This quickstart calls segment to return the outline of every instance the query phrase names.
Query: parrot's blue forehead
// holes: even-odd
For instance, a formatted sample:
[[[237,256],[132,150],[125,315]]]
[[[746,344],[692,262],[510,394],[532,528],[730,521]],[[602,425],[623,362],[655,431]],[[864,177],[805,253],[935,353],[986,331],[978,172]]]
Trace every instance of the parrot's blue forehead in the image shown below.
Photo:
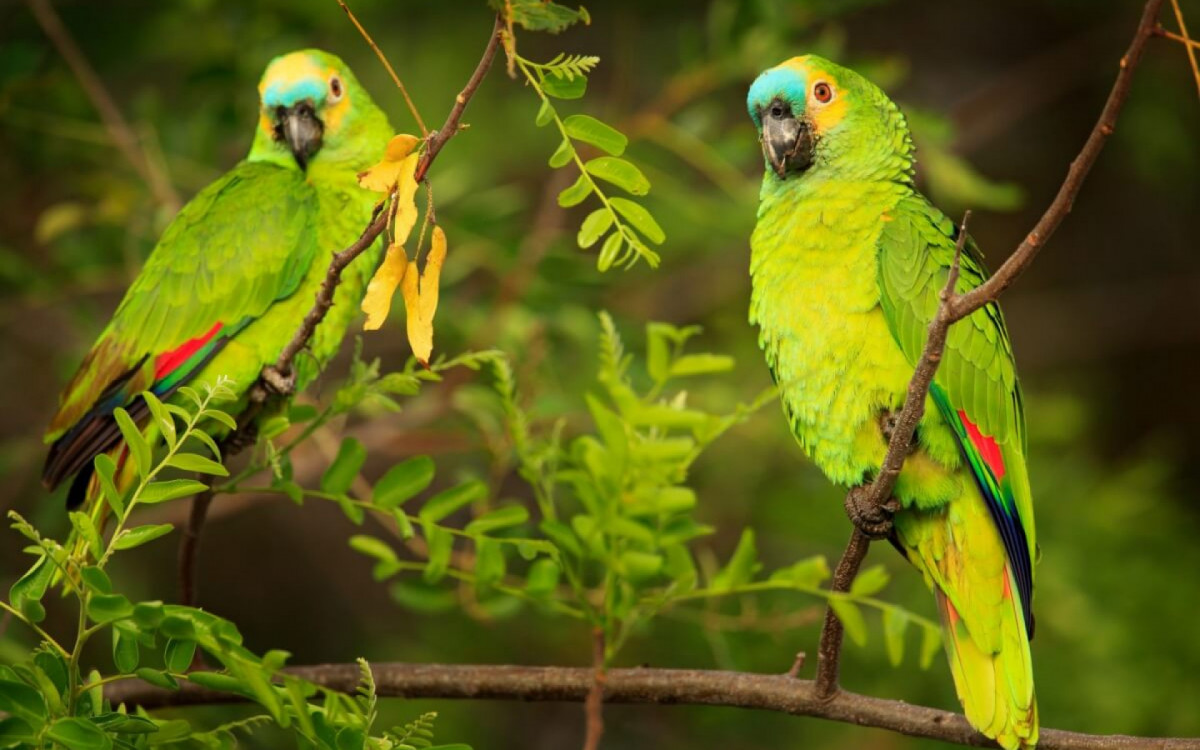
[[[319,104],[326,96],[327,84],[323,79],[309,79],[295,81],[282,81],[269,84],[262,93],[262,104],[270,109],[281,106],[290,108],[297,103],[307,99]]]
[[[759,111],[767,106],[776,98],[780,98],[792,104],[797,112],[803,109],[807,87],[805,75],[800,71],[786,64],[765,71],[756,79],[750,88],[747,100],[747,108],[752,119],[759,125]]]

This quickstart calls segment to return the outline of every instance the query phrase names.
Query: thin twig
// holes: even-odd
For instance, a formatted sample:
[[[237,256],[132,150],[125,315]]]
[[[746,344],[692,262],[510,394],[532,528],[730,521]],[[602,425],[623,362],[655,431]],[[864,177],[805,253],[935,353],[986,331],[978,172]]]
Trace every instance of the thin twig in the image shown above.
[[[354,25],[372,49],[385,68],[400,91],[424,138],[428,135],[428,130],[406,88],[391,64],[365,28],[350,9],[344,0],[336,0]]]
[[[960,257],[967,240],[966,216],[957,236],[955,255],[935,317],[929,326],[926,343],[909,384],[903,408],[898,416],[880,472],[868,489],[867,497],[870,504],[878,506],[887,501],[909,451],[913,434],[923,415],[929,388],[940,364],[950,326],[996,300],[1032,262],[1041,248],[1069,213],[1083,183],[1108,139],[1114,131],[1117,118],[1129,94],[1133,73],[1141,59],[1146,43],[1158,30],[1157,18],[1164,0],[1148,0],[1129,48],[1121,60],[1118,75],[1100,116],[1077,157],[1072,162],[1062,185],[1048,208],[1025,239],[993,275],[975,289],[962,294],[955,293]],[[818,666],[818,695],[827,700],[838,692],[837,677],[842,635],[840,623],[830,608],[821,636]],[[870,541],[856,528],[836,572],[849,575],[843,583],[848,587],[856,575]]]
[[[157,163],[148,157],[116,103],[51,4],[49,0],[25,0],[39,25],[71,69],[103,121],[110,139],[154,194],[156,201],[173,213],[179,210],[181,201],[170,181]]]
[[[382,204],[377,206],[367,227],[353,244],[333,256],[314,303],[293,337],[281,352],[274,366],[275,371],[285,375],[291,372],[294,358],[304,348],[333,303],[334,294],[340,281],[342,271],[374,242],[387,226],[387,216]],[[499,42],[499,34],[503,27],[503,21],[498,17],[480,61],[465,87],[456,97],[455,102],[441,130],[431,133],[415,172],[415,179],[420,182],[445,144],[457,133],[463,112],[492,64]]]
[[[586,730],[585,735],[584,750],[598,750],[604,730],[603,705],[607,676],[605,666],[605,634],[603,628],[598,626],[593,629],[593,679],[585,700]]]
[[[829,700],[818,697],[815,682],[778,674],[755,674],[723,671],[637,668],[608,670],[605,685],[605,703],[664,705],[708,705],[771,711],[876,728],[968,746],[995,747],[995,743],[972,729],[961,714],[842,691]],[[541,701],[585,701],[596,683],[592,667],[551,667],[372,663],[379,697]],[[163,690],[138,680],[126,680],[105,686],[105,697],[115,705],[123,703],[149,709],[189,705],[226,704],[246,700],[240,696],[208,690],[183,680],[178,691]],[[1200,750],[1200,738],[1148,738],[1111,735],[1096,735],[1042,728],[1038,750]],[[284,672],[334,690],[353,693],[360,677],[356,663],[286,668]]]
[[[1180,40],[1184,43],[1189,62],[1198,91],[1200,94],[1200,65],[1198,65],[1196,53],[1194,47],[1199,46],[1191,39],[1187,29],[1181,9],[1177,0],[1171,0],[1173,11],[1180,30]]]

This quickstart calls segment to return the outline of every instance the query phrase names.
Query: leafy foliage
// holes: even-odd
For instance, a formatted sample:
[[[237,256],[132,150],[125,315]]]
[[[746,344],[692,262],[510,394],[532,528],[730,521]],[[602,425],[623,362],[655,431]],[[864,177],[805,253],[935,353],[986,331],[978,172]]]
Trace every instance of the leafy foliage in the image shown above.
[[[300,746],[326,749],[431,747],[425,723],[411,733],[419,745],[397,743],[387,731],[377,738],[367,736],[375,717],[374,685],[368,665],[362,661],[363,684],[355,701],[280,672],[289,654],[273,650],[259,657],[244,647],[241,633],[232,622],[196,608],[153,601],[135,602],[117,591],[106,570],[114,554],[157,540],[172,530],[171,524],[131,526],[132,514],[139,506],[175,500],[206,488],[195,480],[159,478],[171,469],[225,476],[214,441],[199,426],[205,424],[227,425],[233,419],[216,405],[235,398],[230,381],[222,380],[200,391],[186,387],[179,390],[194,409],[160,401],[144,392],[153,418],[144,432],[126,415],[119,423],[134,460],[134,475],[127,491],[114,478],[114,467],[105,455],[95,459],[104,498],[88,513],[72,513],[72,540],[65,545],[45,536],[13,510],[9,514],[14,529],[32,543],[25,551],[37,558],[29,569],[10,589],[7,603],[0,601],[0,607],[43,639],[26,660],[0,666],[0,710],[8,715],[0,721],[0,746],[45,746],[50,743],[83,750],[147,748],[186,743],[199,747],[222,748],[236,742],[235,734],[271,722],[293,731]],[[140,709],[132,713],[123,705],[114,705],[104,696],[104,685],[134,677],[166,690],[179,690],[180,680],[239,695],[257,704],[264,713],[204,731],[185,719],[155,719]],[[74,643],[69,648],[38,626],[46,615],[42,601],[57,580],[79,610]],[[85,644],[104,633],[111,637],[112,671],[107,675],[94,668],[85,674],[81,659]],[[114,526],[106,541],[101,533],[107,515]],[[162,440],[165,454],[154,456],[155,434]],[[214,459],[192,451],[192,446],[212,452]],[[218,669],[202,668],[198,653]],[[319,705],[309,701],[320,691],[325,697]]]

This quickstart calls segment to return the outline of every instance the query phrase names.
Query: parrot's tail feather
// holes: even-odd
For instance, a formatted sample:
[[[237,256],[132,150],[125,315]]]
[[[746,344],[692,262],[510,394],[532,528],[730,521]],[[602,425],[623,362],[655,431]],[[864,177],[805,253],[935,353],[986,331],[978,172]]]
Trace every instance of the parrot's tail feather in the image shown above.
[[[1030,652],[1021,605],[1013,596],[1010,580],[1013,572],[1006,566],[1004,582],[1004,601],[1011,606],[1002,619],[1000,649],[995,654],[982,650],[969,631],[969,623],[965,623],[948,597],[940,590],[935,590],[945,638],[945,645],[957,693],[967,719],[978,731],[994,739],[1007,750],[1023,750],[1035,747],[1038,737],[1038,721]]]

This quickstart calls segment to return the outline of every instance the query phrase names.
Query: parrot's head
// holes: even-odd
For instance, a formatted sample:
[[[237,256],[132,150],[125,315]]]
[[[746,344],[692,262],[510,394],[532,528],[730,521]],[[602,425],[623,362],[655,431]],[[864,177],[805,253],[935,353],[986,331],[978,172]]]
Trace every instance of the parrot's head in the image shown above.
[[[903,115],[879,88],[855,72],[814,55],[793,58],[763,72],[750,87],[747,103],[749,113],[759,131],[766,166],[777,180],[785,181],[798,176],[810,174],[824,178],[867,179],[878,175],[890,180],[900,175],[910,175],[913,163],[911,142]]]
[[[335,55],[310,48],[276,57],[268,65],[259,84],[260,106],[259,127],[251,157],[284,163],[293,162],[304,171],[316,162],[348,162],[350,166],[360,168],[371,163],[391,132],[383,112],[376,106],[345,63]],[[382,138],[365,137],[377,131]]]

